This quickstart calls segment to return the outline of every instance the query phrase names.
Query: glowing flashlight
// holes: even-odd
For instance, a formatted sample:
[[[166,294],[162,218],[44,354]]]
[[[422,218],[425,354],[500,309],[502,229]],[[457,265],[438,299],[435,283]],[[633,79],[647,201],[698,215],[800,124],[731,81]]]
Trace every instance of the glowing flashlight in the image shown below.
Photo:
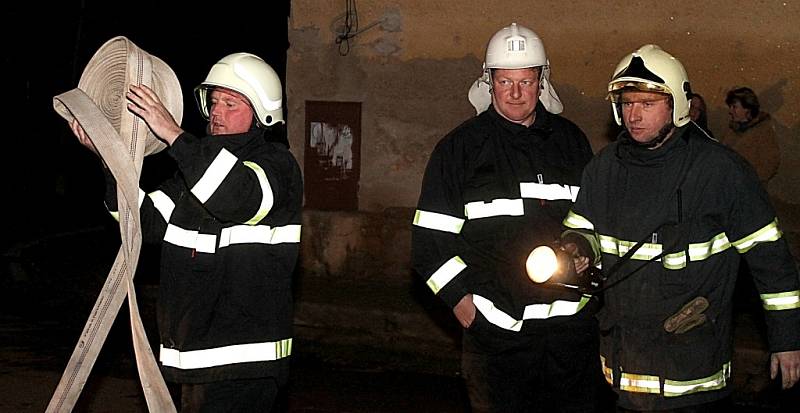
[[[542,245],[532,250],[526,261],[526,268],[527,274],[531,280],[537,283],[543,283],[549,280],[558,269],[558,258],[555,251],[549,246]]]

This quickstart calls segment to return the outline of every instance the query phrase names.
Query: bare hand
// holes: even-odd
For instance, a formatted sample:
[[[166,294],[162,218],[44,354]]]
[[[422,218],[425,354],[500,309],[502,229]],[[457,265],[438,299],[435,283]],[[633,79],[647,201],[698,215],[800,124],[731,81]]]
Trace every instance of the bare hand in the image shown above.
[[[800,378],[800,350],[796,351],[791,351],[772,353],[771,356],[770,375],[772,379],[776,379],[779,369],[782,376],[782,388],[785,389],[791,388]]]
[[[473,302],[473,294],[466,294],[453,309],[454,314],[464,329],[465,328],[469,328],[473,322],[475,318],[476,312],[476,308]]]
[[[566,243],[562,245],[563,249],[573,257],[573,261],[575,268],[576,274],[581,274],[589,268],[590,263],[590,259],[587,257],[579,255],[579,249],[575,243]]]
[[[73,119],[69,124],[70,128],[80,143],[94,153],[95,155],[100,156],[99,152],[83,128],[80,124],[77,119]]]
[[[154,134],[159,138],[171,146],[176,139],[183,131],[152,89],[144,85],[139,86],[131,85],[129,91],[126,95],[127,99],[132,102],[127,105],[129,110],[144,120]]]

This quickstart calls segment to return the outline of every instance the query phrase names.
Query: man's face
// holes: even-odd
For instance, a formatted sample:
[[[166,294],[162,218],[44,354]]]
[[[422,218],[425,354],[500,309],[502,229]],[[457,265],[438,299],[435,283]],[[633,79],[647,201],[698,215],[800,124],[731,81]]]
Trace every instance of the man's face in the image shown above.
[[[211,135],[222,135],[243,133],[249,130],[253,121],[254,113],[245,96],[237,92],[228,89],[220,88],[215,88],[210,94],[210,99],[211,105],[210,109],[209,130]]]
[[[527,68],[523,69],[494,69],[492,75],[492,93],[494,106],[498,113],[511,122],[529,126],[533,123],[535,116],[535,108],[538,102],[540,87],[539,68]]]
[[[740,101],[734,100],[732,104],[729,105],[729,114],[730,118],[733,122],[740,123],[745,123],[751,120],[750,111],[742,106]]]
[[[640,143],[647,143],[659,137],[659,134],[664,128],[672,123],[672,108],[669,102],[669,95],[661,93],[638,91],[623,91],[621,98],[622,113],[624,124],[632,139]]]

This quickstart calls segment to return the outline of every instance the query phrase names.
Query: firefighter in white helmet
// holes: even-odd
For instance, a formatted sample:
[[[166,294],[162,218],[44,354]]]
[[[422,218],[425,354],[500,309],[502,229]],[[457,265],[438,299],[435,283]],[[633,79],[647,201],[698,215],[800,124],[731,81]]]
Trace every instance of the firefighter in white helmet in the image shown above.
[[[270,411],[281,386],[286,383],[292,344],[291,275],[299,253],[302,195],[302,182],[298,164],[288,149],[282,109],[281,82],[276,72],[260,58],[248,53],[234,53],[223,58],[213,66],[204,82],[195,89],[200,112],[208,121],[208,136],[200,138],[181,129],[152,90],[144,85],[130,87],[128,108],[145,121],[154,134],[169,145],[168,154],[175,160],[179,172],[140,200],[143,240],[160,243],[161,253],[158,323],[161,347],[158,354],[165,379],[182,384],[182,411]],[[107,172],[106,206],[113,211],[117,205],[114,177]],[[75,122],[72,127],[82,144],[96,152],[84,130]]]
[[[519,411],[593,411],[597,404],[596,384],[602,380],[597,359],[598,334],[594,314],[597,302],[592,297],[531,283],[526,273],[525,260],[533,247],[553,242],[561,235],[561,222],[578,193],[581,170],[593,155],[585,134],[573,123],[558,114],[563,108],[549,80],[549,65],[541,39],[531,30],[514,23],[498,31],[489,41],[481,77],[473,85],[468,96],[479,114],[454,129],[437,144],[428,163],[413,224],[413,265],[428,287],[450,307],[463,329],[462,371],[474,411],[514,412]]]
[[[616,268],[606,281],[604,305],[599,314],[601,333],[601,360],[606,380],[617,391],[619,411],[725,412],[730,410],[732,345],[732,297],[741,257],[747,261],[766,314],[772,378],[780,372],[784,389],[795,385],[800,376],[800,280],[770,202],[752,167],[736,153],[713,140],[689,119],[690,82],[682,63],[656,45],[645,45],[624,57],[615,70],[608,87],[614,119],[625,128],[618,139],[607,146],[586,167],[577,201],[565,220],[565,239],[583,239],[591,258],[604,269]]]

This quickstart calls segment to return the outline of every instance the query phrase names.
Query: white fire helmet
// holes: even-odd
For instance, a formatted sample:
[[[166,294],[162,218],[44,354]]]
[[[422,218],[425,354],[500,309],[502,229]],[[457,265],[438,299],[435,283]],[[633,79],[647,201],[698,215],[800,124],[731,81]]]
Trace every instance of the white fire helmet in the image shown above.
[[[209,91],[217,87],[223,87],[240,93],[246,97],[253,108],[258,124],[264,126],[269,126],[279,122],[284,123],[282,108],[282,91],[280,79],[275,71],[264,60],[257,56],[249,53],[235,53],[224,57],[213,65],[204,82],[195,88],[195,97],[202,115],[208,120],[210,104],[208,100]]]
[[[646,44],[623,58],[614,71],[614,75],[608,85],[608,97],[611,101],[615,119],[618,125],[623,125],[621,109],[619,102],[623,89],[630,88],[642,91],[663,93],[671,95],[673,102],[673,122],[676,127],[681,127],[690,121],[689,111],[691,90],[687,73],[680,61],[656,45]]]
[[[547,110],[552,113],[557,114],[563,112],[563,105],[549,80],[550,74],[549,60],[547,59],[543,43],[537,34],[528,28],[512,23],[511,25],[503,28],[493,35],[487,46],[482,76],[473,83],[467,96],[478,114],[486,110],[491,102],[491,69],[517,69],[539,67],[541,71],[540,81],[541,89],[539,99]]]

